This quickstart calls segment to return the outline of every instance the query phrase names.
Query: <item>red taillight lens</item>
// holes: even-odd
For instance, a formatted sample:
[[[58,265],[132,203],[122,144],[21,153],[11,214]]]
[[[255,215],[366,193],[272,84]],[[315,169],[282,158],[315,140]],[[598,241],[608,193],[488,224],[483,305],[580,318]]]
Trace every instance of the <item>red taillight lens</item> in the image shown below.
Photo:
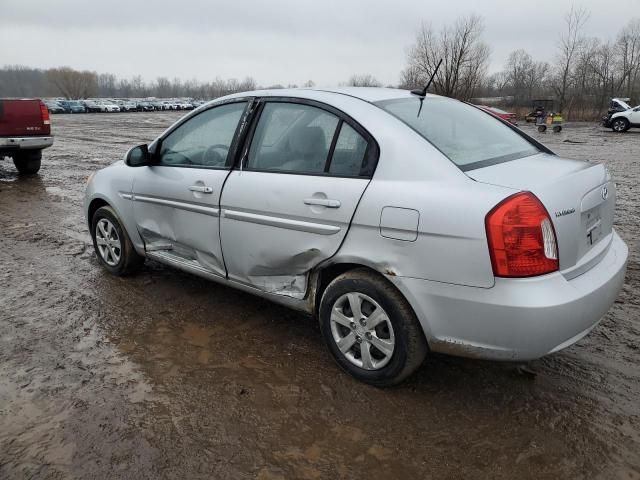
[[[490,211],[485,220],[487,236],[494,275],[502,277],[526,277],[540,275],[556,271],[559,267],[556,237],[552,222],[545,208],[535,195],[529,192],[521,192],[505,199]]]
[[[47,107],[44,103],[40,103],[41,118],[44,125],[49,125],[50,123],[50,115]]]

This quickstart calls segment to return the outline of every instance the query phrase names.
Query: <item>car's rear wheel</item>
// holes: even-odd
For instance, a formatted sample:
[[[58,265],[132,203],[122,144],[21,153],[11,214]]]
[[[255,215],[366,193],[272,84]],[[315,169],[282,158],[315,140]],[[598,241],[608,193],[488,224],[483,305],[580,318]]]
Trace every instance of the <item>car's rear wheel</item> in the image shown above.
[[[41,165],[42,152],[40,150],[31,151],[21,152],[14,154],[13,159],[14,164],[19,173],[22,174],[28,175],[37,173],[40,169]]]
[[[427,344],[420,325],[411,307],[399,291],[391,284],[383,278],[370,271],[362,269],[350,271],[336,277],[327,287],[322,296],[319,313],[322,334],[331,354],[339,366],[359,380],[377,386],[388,386],[396,384],[405,379],[421,365],[427,353]]]
[[[98,259],[104,267],[111,273],[118,276],[122,276],[134,273],[139,270],[144,262],[144,257],[138,255],[120,221],[113,209],[107,205],[98,209],[93,216],[91,226],[91,232],[94,248]]]
[[[615,132],[620,133],[624,132],[629,129],[629,121],[623,118],[617,118],[619,119],[614,119],[611,125],[612,130]]]

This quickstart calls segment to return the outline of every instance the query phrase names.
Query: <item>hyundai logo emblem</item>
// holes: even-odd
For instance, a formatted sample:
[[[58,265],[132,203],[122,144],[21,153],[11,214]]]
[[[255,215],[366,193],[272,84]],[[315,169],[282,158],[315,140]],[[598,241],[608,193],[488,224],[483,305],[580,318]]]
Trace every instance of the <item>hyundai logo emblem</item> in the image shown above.
[[[607,186],[604,186],[602,189],[601,194],[603,199],[606,200],[608,197],[608,190]]]

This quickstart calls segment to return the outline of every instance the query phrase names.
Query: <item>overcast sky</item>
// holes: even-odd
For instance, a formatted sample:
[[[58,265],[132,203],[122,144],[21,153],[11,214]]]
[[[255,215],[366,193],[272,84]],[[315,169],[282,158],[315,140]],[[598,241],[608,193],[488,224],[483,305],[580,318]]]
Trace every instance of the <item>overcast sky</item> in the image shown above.
[[[509,52],[523,47],[537,60],[550,60],[553,56],[559,29],[563,29],[563,15],[573,3],[587,8],[591,13],[587,26],[587,34],[605,39],[612,37],[629,18],[640,15],[640,0],[476,0],[433,1],[429,0],[264,0],[106,0],[0,0],[0,64],[17,64],[41,67],[68,66],[131,77],[140,73],[147,81],[162,76],[184,79],[241,78],[251,76],[261,85],[301,83],[311,79],[319,86],[330,86],[346,81],[352,73],[370,73],[387,85],[397,83],[405,61],[406,50],[423,20],[436,26],[451,22],[461,14],[478,13],[485,19],[484,40],[492,47],[491,71],[500,70]]]

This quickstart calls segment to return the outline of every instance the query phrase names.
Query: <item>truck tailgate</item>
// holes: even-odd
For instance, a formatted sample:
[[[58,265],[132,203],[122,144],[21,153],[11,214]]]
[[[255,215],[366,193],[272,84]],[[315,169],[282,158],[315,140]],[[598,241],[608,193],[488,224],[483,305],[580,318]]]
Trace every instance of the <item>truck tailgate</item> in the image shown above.
[[[34,99],[0,99],[0,137],[12,137],[35,136],[50,135],[50,125],[48,121],[43,121],[43,117],[40,100]]]

